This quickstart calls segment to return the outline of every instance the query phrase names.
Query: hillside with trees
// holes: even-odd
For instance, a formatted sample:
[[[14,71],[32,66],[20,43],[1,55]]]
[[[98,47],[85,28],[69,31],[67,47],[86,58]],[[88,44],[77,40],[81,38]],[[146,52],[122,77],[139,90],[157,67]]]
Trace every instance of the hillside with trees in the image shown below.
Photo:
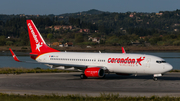
[[[32,19],[42,35],[45,39],[47,43],[51,43],[56,42],[63,44],[69,42],[73,43],[73,46],[101,45],[106,46],[112,46],[110,45],[117,46],[115,45],[124,46],[138,45],[141,46],[147,46],[151,45],[156,46],[180,46],[180,10],[170,11],[161,11],[158,13],[153,13],[131,12],[122,13],[110,12],[104,12],[93,9],[91,10],[82,12],[66,14],[56,15],[51,14],[49,15],[6,15],[0,14],[0,46],[25,46],[29,45],[29,41],[27,30],[26,19]]]

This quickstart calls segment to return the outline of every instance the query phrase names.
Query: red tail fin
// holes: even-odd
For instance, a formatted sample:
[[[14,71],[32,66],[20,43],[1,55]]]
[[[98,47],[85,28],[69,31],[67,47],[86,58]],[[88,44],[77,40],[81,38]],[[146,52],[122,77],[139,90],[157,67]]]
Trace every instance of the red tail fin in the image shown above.
[[[55,52],[59,52],[59,51],[52,48],[48,47],[44,40],[37,29],[32,20],[27,20],[27,24],[28,30],[30,41],[32,53],[31,54],[39,55],[44,53]]]

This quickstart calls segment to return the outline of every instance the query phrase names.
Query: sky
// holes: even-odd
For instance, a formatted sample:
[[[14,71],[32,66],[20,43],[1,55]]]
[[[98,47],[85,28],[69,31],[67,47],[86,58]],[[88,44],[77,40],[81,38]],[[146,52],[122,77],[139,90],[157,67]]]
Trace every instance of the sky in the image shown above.
[[[87,11],[91,9],[96,9],[101,11],[116,12],[120,13],[120,12],[124,13],[129,11],[132,12],[145,12],[150,13],[154,12],[157,13],[160,11],[173,11],[177,9],[180,9],[180,0],[2,0],[0,3],[0,14],[17,14],[36,15],[45,15],[52,14],[57,15],[67,13],[74,13],[78,12]]]

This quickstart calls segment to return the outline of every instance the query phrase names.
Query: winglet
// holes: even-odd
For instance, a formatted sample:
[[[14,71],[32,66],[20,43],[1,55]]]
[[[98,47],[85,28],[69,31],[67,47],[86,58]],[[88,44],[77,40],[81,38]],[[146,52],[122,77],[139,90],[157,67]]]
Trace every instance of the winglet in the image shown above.
[[[14,53],[10,47],[9,49],[15,61],[20,62],[21,62]]]
[[[122,53],[125,54],[126,53],[124,47],[120,47],[122,48]]]

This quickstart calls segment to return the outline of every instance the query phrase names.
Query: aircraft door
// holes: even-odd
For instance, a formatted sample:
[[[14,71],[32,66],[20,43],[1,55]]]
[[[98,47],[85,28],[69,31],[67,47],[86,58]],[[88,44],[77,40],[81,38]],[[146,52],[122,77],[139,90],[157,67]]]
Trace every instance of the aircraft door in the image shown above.
[[[146,67],[149,68],[150,68],[150,63],[151,59],[149,57],[146,61]]]

